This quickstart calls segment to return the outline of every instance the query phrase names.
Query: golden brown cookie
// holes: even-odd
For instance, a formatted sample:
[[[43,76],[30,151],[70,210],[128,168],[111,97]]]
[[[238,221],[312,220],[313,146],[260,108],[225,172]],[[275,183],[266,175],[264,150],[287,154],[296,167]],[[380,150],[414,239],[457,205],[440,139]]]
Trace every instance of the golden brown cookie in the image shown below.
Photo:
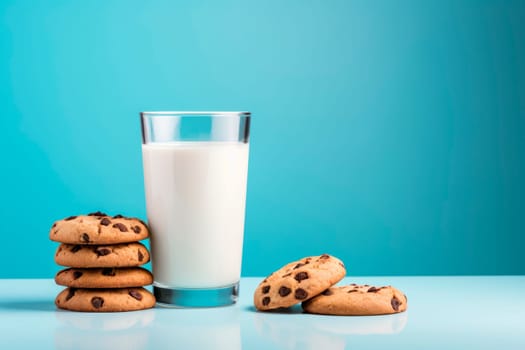
[[[309,299],[319,294],[342,279],[346,272],[344,265],[341,260],[327,254],[317,256],[306,257],[302,259],[288,264],[273,273],[261,282],[254,292],[254,303],[257,309],[262,311],[285,307],[289,307],[295,304]]]
[[[122,243],[139,241],[149,237],[149,232],[147,226],[139,219],[135,218],[123,217],[122,215],[110,216],[100,212],[96,212],[86,215],[72,216],[55,222],[50,231],[49,236],[51,240],[63,243],[74,244],[86,244],[93,245]]]
[[[58,308],[74,311],[93,312],[112,312],[141,310],[151,308],[155,305],[155,297],[147,290],[141,287],[135,288],[105,289],[79,289],[68,287],[60,293],[55,299],[55,303]]]
[[[153,283],[153,276],[148,270],[138,267],[132,267],[128,268],[70,268],[59,271],[55,277],[56,284],[66,286],[78,288],[113,288],[136,287],[149,285]]]
[[[131,267],[143,265],[149,261],[150,257],[149,252],[143,244],[136,242],[110,245],[75,245],[62,243],[57,249],[55,256],[55,262],[59,265],[80,268],[109,267]]]
[[[331,315],[376,315],[398,313],[407,310],[407,298],[401,291],[391,286],[375,287],[377,286],[350,284],[352,285],[337,287],[331,287],[319,295],[301,304],[305,311],[311,313]]]

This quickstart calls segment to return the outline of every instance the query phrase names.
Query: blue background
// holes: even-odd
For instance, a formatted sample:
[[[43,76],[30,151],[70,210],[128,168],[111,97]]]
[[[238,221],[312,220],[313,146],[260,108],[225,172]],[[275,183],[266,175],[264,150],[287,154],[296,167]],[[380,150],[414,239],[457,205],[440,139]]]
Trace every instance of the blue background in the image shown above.
[[[48,230],[55,219],[96,210],[145,217],[138,111],[145,110],[248,110],[253,112],[243,276],[265,275],[288,261],[310,254],[331,253],[345,260],[349,275],[489,274],[524,274],[525,152],[525,1],[239,1],[4,1],[0,3],[1,199],[0,218],[3,243],[1,277],[52,277],[58,269],[52,260],[57,244],[48,240]]]

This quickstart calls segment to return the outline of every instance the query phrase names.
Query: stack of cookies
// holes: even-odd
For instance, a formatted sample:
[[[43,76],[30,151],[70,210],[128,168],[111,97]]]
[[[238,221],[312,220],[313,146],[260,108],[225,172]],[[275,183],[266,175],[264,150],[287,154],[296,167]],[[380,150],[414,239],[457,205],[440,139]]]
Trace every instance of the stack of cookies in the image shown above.
[[[317,256],[311,256],[289,263],[271,274],[260,283],[254,294],[254,303],[257,310],[264,311],[290,307],[301,302],[303,310],[310,313],[332,315],[373,315],[399,313],[407,310],[407,298],[403,293],[391,286],[376,286],[352,284],[344,286],[333,286],[345,276],[346,269],[342,261],[335,257],[327,254]]]
[[[143,287],[153,282],[153,275],[141,266],[149,261],[150,255],[146,247],[138,241],[149,238],[149,232],[147,227],[141,220],[120,215],[110,216],[100,212],[96,212],[87,215],[73,216],[54,222],[50,232],[50,239],[61,243],[56,252],[55,257],[56,263],[67,268],[58,272],[55,277],[56,284],[68,287],[56,296],[55,305],[60,308],[75,311],[98,312],[109,312],[138,310],[152,308],[155,304],[155,297]]]

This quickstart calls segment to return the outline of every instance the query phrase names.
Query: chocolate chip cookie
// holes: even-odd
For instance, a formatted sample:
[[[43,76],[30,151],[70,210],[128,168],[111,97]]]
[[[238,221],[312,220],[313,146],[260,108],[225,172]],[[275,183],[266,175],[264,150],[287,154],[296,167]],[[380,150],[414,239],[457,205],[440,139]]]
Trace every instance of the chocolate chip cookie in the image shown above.
[[[305,311],[310,313],[332,315],[373,315],[390,314],[402,312],[407,309],[407,298],[401,291],[391,286],[375,287],[377,286],[350,284],[352,285],[337,287],[331,287],[319,295],[301,304]]]
[[[114,312],[140,310],[151,308],[155,305],[155,298],[150,292],[143,288],[98,289],[80,289],[69,287],[59,293],[54,302],[58,308],[75,311],[92,312]]]
[[[143,265],[150,260],[149,252],[143,244],[136,242],[130,243],[107,245],[78,245],[62,243],[57,249],[55,256],[55,262],[59,265],[78,268],[109,267],[130,267]]]
[[[149,232],[146,224],[139,219],[135,218],[125,217],[121,215],[110,216],[100,212],[96,212],[87,215],[71,216],[61,220],[56,221],[53,225],[49,233],[50,239],[61,243],[91,245],[110,244],[122,243],[139,241],[149,237]]]
[[[147,270],[139,267],[121,268],[70,268],[59,271],[55,277],[56,284],[66,286],[78,288],[113,288],[136,287],[149,285],[153,283],[153,275]]]
[[[337,258],[327,254],[317,256],[306,257],[302,259],[288,264],[273,273],[261,282],[254,292],[254,303],[257,309],[262,311],[285,307],[289,307],[300,302],[307,300],[317,295],[339,281],[345,276],[346,270],[343,263]]]

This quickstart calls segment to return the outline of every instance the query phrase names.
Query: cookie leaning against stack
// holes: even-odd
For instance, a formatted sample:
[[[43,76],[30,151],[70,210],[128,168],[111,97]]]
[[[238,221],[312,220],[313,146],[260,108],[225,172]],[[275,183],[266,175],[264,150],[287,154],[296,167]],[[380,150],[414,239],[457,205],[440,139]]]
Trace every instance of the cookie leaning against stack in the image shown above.
[[[273,273],[263,280],[256,289],[254,295],[254,303],[257,309],[263,311],[279,308],[289,307],[300,302],[305,301],[321,293],[339,281],[345,276],[346,270],[341,260],[327,254],[317,256],[311,256],[289,263]]]
[[[59,265],[67,267],[56,274],[55,283],[68,287],[57,296],[55,303],[59,308],[75,311],[109,312],[138,310],[150,308],[155,305],[155,299],[153,295],[142,287],[153,283],[153,276],[148,270],[138,267],[149,261],[150,257],[148,250],[144,245],[138,242],[149,237],[148,227],[139,219],[125,217],[118,215],[112,217],[100,212],[96,212],[87,215],[73,216],[58,221],[54,223],[49,234],[50,239],[61,243],[55,254],[55,262]]]

